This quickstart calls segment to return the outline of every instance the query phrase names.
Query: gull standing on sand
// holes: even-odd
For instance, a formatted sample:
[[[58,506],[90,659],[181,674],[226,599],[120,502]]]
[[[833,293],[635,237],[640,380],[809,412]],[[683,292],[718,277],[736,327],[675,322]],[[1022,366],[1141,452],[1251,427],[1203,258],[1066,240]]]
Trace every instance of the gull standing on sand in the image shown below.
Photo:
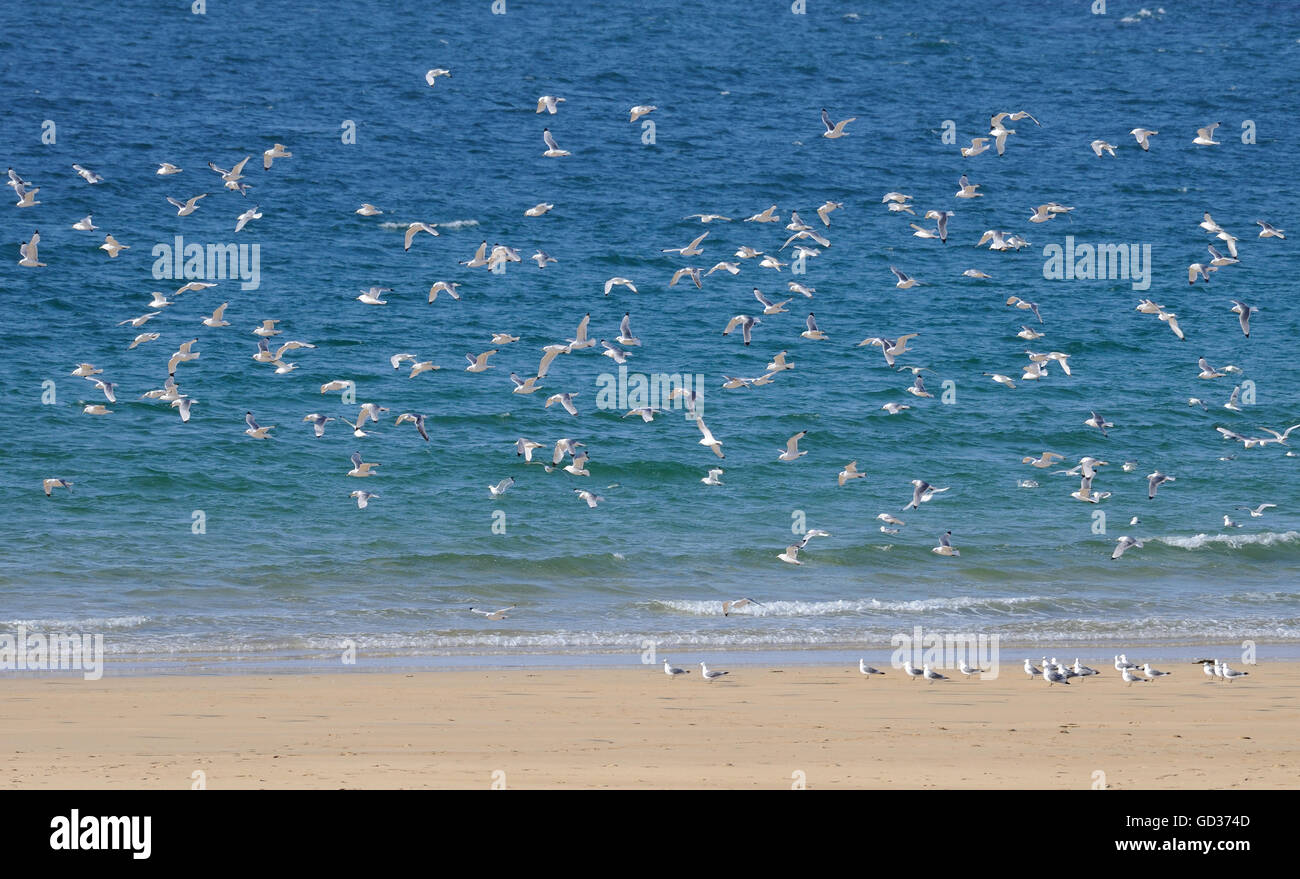
[[[702,660],[699,664],[700,664],[702,671],[702,677],[709,682],[730,673],[727,671],[722,671],[710,670]]]
[[[914,680],[919,677],[926,675],[926,669],[918,669],[913,666],[909,658],[904,662],[903,669],[904,673],[908,675],[911,680]]]
[[[884,675],[884,672],[866,664],[864,659],[860,658],[859,665],[859,670],[862,675],[869,677],[873,675]]]
[[[1141,683],[1149,682],[1148,679],[1138,677],[1134,674],[1133,667],[1125,667],[1121,669],[1122,679],[1131,686],[1134,683],[1143,682]]]
[[[1144,674],[1150,679],[1154,680],[1159,677],[1168,676],[1173,673],[1165,672],[1153,669],[1149,663],[1145,663],[1143,667]]]
[[[671,665],[666,658],[664,661],[664,673],[671,678],[678,675],[689,674],[689,670],[684,669],[677,667]]]

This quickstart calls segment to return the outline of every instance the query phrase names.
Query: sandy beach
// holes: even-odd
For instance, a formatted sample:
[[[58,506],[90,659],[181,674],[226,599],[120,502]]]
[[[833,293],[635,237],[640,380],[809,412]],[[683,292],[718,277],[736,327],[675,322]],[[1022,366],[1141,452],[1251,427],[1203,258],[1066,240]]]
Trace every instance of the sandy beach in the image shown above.
[[[105,677],[101,680],[11,677],[1,682],[0,727],[8,747],[0,779],[10,788],[190,788],[198,771],[209,789],[262,788],[651,788],[942,788],[1091,788],[1103,781],[1110,789],[1292,788],[1300,777],[1300,664],[1278,662],[1249,666],[1250,676],[1232,684],[1207,682],[1198,665],[1166,666],[1174,675],[1154,683],[1126,686],[1113,671],[1063,687],[1027,680],[1019,666],[1005,665],[996,680],[913,681],[894,669],[868,681],[855,668],[730,666],[732,674],[713,683],[700,680],[699,671],[670,680],[657,666],[631,669],[516,669],[310,675]]]

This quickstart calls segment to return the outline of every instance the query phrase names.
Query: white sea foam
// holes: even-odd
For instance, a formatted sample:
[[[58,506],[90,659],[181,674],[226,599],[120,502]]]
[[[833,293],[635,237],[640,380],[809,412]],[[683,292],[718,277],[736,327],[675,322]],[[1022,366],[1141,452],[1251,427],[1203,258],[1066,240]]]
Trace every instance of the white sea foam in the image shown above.
[[[479,225],[479,221],[475,219],[459,219],[450,221],[431,223],[435,228],[442,229],[457,229]],[[380,228],[390,230],[403,230],[408,229],[409,223],[386,221],[380,223]]]
[[[4,627],[14,627],[23,626],[32,631],[83,632],[91,632],[108,629],[127,629],[139,627],[151,618],[144,616],[101,617],[74,619],[11,619],[0,622]]]
[[[906,601],[883,601],[876,599],[838,600],[830,601],[764,601],[761,606],[750,605],[730,613],[740,615],[781,617],[786,616],[816,616],[890,611],[907,612],[934,610],[979,609],[998,610],[1045,600],[1039,596],[1003,597],[994,598],[988,597],[958,596],[946,598],[921,599]],[[722,601],[674,600],[655,600],[650,605],[692,615],[723,616]]]
[[[1214,544],[1220,544],[1236,549],[1252,545],[1269,546],[1300,541],[1300,532],[1294,531],[1285,532],[1264,532],[1240,534],[1209,534],[1203,533],[1192,536],[1172,536],[1155,538],[1154,540],[1171,546],[1191,550]]]

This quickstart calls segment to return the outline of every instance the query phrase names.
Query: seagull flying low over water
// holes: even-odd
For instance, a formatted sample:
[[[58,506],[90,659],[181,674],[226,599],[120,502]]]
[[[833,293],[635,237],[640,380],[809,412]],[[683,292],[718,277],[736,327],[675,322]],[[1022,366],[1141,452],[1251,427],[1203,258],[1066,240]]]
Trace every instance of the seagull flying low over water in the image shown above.
[[[822,107],[821,114],[821,118],[827,130],[821,136],[830,139],[835,139],[847,136],[847,132],[844,130],[848,123],[856,120],[856,116],[841,120],[837,123],[832,122],[826,109]]]
[[[493,611],[480,610],[472,607],[468,610],[473,613],[484,616],[486,620],[493,621],[498,621],[507,618],[507,612],[517,607],[513,605]]]
[[[743,598],[735,600],[725,601],[721,604],[724,616],[728,616],[733,611],[751,605],[763,607],[764,605],[751,598]]]
[[[1117,545],[1111,556],[1112,561],[1118,559],[1123,555],[1125,551],[1131,548],[1143,548],[1143,542],[1127,536],[1122,536],[1116,539]]]

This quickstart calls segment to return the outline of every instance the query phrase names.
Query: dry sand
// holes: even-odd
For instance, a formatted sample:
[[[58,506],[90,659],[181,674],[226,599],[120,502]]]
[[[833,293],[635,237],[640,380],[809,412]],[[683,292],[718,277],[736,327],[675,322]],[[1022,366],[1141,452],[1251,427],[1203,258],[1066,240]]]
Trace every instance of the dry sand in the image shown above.
[[[803,780],[808,788],[1089,788],[1102,779],[1109,788],[1295,788],[1300,778],[1300,663],[1249,666],[1250,676],[1231,684],[1207,682],[1198,665],[1162,666],[1175,675],[1153,683],[1125,686],[1114,671],[1064,687],[1029,681],[1018,666],[1006,665],[997,680],[912,681],[896,671],[867,680],[855,668],[732,666],[729,677],[705,683],[698,671],[670,680],[658,666],[632,669],[514,669],[308,675],[111,677],[100,680],[8,677],[0,682],[0,731],[7,746],[0,779],[9,788],[189,788],[196,769],[205,773],[207,788],[489,788],[495,780],[510,788],[788,788]]]

